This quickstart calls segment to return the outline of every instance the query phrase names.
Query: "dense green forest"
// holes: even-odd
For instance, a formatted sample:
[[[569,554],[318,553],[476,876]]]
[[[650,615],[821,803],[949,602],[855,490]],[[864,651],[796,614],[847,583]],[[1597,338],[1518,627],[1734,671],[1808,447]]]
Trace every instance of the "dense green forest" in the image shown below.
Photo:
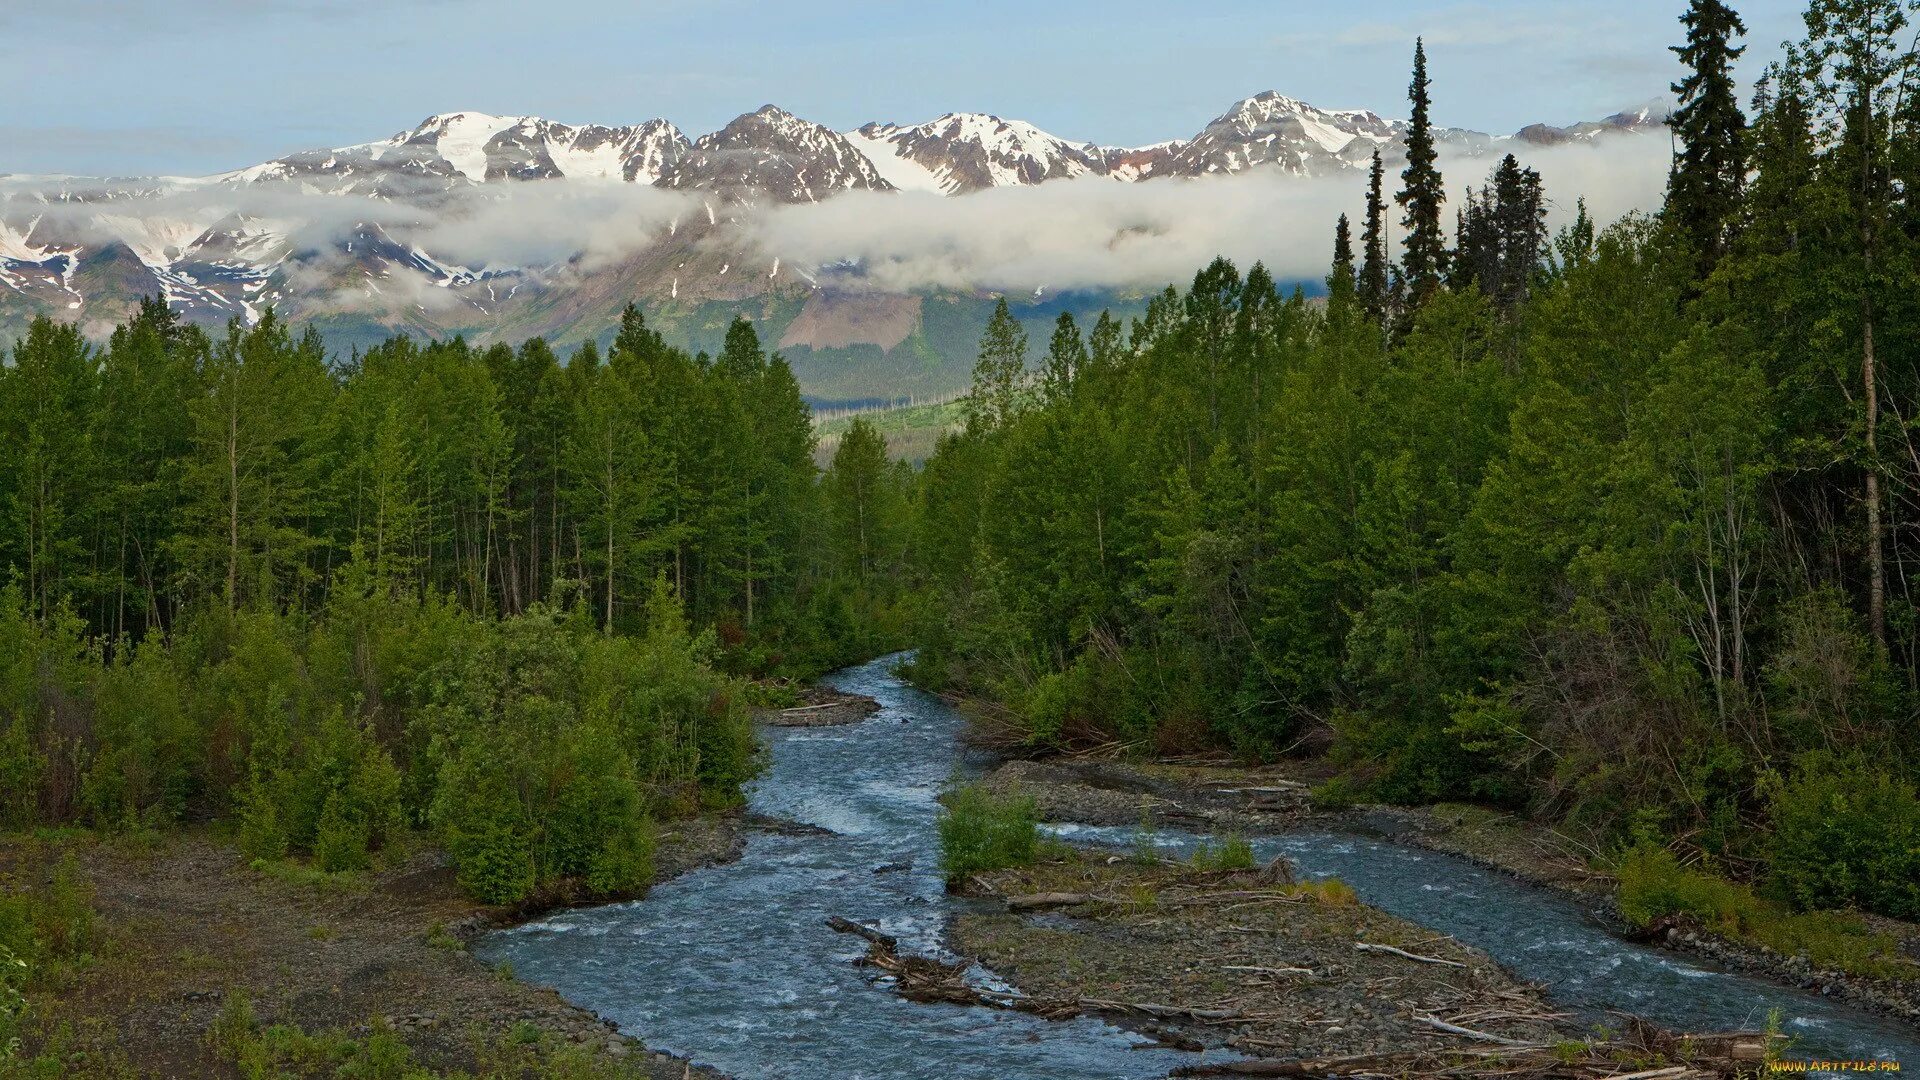
[[[995,699],[1014,739],[1037,747],[1119,745],[1168,754],[1225,746],[1250,759],[1323,749],[1345,768],[1324,799],[1469,800],[1530,810],[1603,851],[1638,841],[1763,882],[1790,902],[1920,916],[1920,808],[1913,785],[1920,746],[1920,440],[1920,314],[1913,286],[1920,247],[1920,66],[1902,1],[1814,0],[1805,37],[1760,79],[1749,116],[1731,71],[1744,27],[1719,0],[1695,0],[1686,16],[1670,196],[1660,213],[1596,227],[1583,210],[1549,236],[1541,178],[1509,157],[1450,208],[1434,154],[1425,53],[1416,54],[1407,165],[1392,206],[1376,159],[1361,234],[1339,220],[1325,305],[1278,292],[1266,271],[1216,262],[1126,326],[1104,317],[1086,331],[1065,317],[1030,365],[1027,338],[1003,312],[984,339],[964,429],[946,437],[924,468],[915,559],[935,595],[914,671],[922,683]]]
[[[746,677],[806,675],[889,647],[900,623],[863,532],[910,480],[866,426],[844,438],[824,478],[814,466],[810,418],[784,360],[765,355],[750,324],[737,321],[715,358],[669,349],[631,308],[604,357],[589,343],[563,364],[542,341],[475,352],[460,341],[420,345],[404,337],[331,363],[312,333],[297,339],[272,315],[214,341],[153,300],[98,349],[69,326],[37,321],[0,371],[0,561],[13,575],[0,591],[0,822],[12,826],[75,821],[105,828],[230,820],[247,855],[271,861],[296,851],[328,871],[360,868],[400,828],[431,825],[452,851],[467,887],[488,900],[516,900],[549,886],[604,895],[646,883],[651,820],[736,803],[756,764]]]
[[[1694,0],[1686,16],[1670,193],[1661,212],[1600,225],[1580,208],[1550,232],[1543,178],[1510,156],[1450,207],[1435,145],[1425,50],[1416,50],[1405,169],[1394,194],[1376,157],[1360,222],[1336,221],[1324,301],[1219,260],[1130,319],[1062,316],[1042,349],[1002,302],[988,325],[962,420],[918,471],[889,460],[884,435],[864,416],[839,429],[825,470],[792,371],[737,320],[716,357],[672,348],[631,308],[604,351],[392,341],[340,358],[271,317],[212,338],[153,301],[97,348],[68,325],[34,323],[0,378],[0,816],[3,825],[226,823],[254,859],[308,856],[324,871],[361,867],[402,829],[433,829],[475,895],[506,902],[553,890],[614,894],[646,882],[652,821],[737,802],[758,758],[745,710],[771,677],[801,677],[912,641],[920,683],[973,696],[1019,746],[1329,756],[1342,768],[1322,800],[1472,800],[1531,812],[1604,851],[1667,851],[1766,886],[1790,903],[1920,915],[1920,618],[1920,373],[1914,260],[1920,256],[1920,67],[1900,0],[1814,0],[1798,41],[1744,104],[1732,72],[1744,27],[1720,0]]]

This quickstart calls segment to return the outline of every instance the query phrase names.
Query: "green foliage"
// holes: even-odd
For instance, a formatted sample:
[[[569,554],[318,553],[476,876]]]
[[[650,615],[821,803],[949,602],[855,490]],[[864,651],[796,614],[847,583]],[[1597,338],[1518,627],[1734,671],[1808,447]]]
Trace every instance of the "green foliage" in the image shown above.
[[[1110,745],[1161,755],[1222,748],[1254,761],[1317,744],[1375,800],[1470,800],[1550,818],[1599,847],[1649,836],[1766,876],[1793,903],[1912,913],[1910,795],[1920,754],[1920,596],[1912,591],[1920,469],[1907,419],[1920,413],[1920,377],[1890,355],[1920,329],[1904,285],[1920,262],[1920,121],[1900,91],[1920,70],[1894,3],[1811,4],[1806,38],[1765,76],[1749,128],[1727,81],[1743,28],[1726,5],[1699,0],[1687,9],[1673,188],[1664,214],[1597,225],[1584,210],[1549,240],[1540,178],[1507,161],[1465,202],[1456,251],[1445,250],[1424,48],[1417,48],[1403,191],[1405,257],[1397,281],[1387,274],[1384,166],[1373,168],[1358,251],[1342,229],[1324,306],[1281,294],[1265,270],[1216,260],[1126,325],[1060,323],[1035,371],[1006,318],[984,337],[966,427],[943,438],[921,474],[911,567],[926,584],[911,675],[925,687],[992,698],[1013,742],[1039,748]],[[1766,780],[1772,770],[1813,750],[1875,764],[1847,779]],[[1360,786],[1339,780],[1315,794],[1323,807],[1347,805]]]
[[[1251,870],[1258,866],[1251,844],[1245,837],[1237,833],[1229,833],[1216,844],[1210,841],[1202,844],[1194,853],[1190,861],[1196,869],[1204,871],[1234,871]]]
[[[1313,809],[1324,812],[1335,812],[1350,809],[1361,802],[1365,794],[1362,785],[1350,775],[1342,773],[1331,777],[1311,789],[1308,794]]]
[[[965,785],[945,795],[945,810],[938,823],[942,869],[950,880],[959,880],[978,872],[1032,864],[1038,843],[1038,820],[1032,799],[999,797],[977,785]]]
[[[1856,917],[1827,913],[1794,914],[1754,894],[1748,887],[1683,864],[1666,849],[1642,845],[1626,852],[1617,866],[1619,911],[1631,924],[1644,927],[1661,916],[1684,916],[1695,920],[1708,930],[1736,940],[1761,944],[1785,956],[1804,956],[1817,967],[1877,977],[1901,972],[1898,943],[1890,937],[1869,931]]]
[[[1920,918],[1920,801],[1913,784],[1896,778],[1883,769],[1814,759],[1803,763],[1790,781],[1774,783],[1771,804],[1773,832],[1768,848],[1771,888],[1781,897],[1800,909],[1858,907],[1906,919]]]

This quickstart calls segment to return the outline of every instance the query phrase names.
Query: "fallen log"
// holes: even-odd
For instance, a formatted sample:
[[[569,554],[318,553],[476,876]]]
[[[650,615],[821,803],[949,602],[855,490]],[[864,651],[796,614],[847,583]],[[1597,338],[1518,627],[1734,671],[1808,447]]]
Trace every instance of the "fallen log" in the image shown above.
[[[836,915],[828,917],[825,924],[837,932],[852,934],[862,938],[874,945],[891,951],[897,949],[897,939],[876,929]]]
[[[1356,941],[1353,946],[1357,951],[1387,953],[1422,963],[1442,965],[1466,969],[1467,964],[1457,961],[1417,954],[1393,946]]]
[[[1070,892],[1045,892],[1011,897],[1006,898],[1006,906],[1011,911],[1026,911],[1057,907],[1075,906],[1091,902],[1094,898],[1090,894]]]

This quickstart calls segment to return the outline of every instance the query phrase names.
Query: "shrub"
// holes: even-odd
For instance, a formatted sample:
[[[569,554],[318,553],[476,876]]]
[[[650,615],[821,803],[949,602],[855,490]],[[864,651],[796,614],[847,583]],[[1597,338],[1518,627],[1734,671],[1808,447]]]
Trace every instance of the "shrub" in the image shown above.
[[[238,800],[239,844],[242,853],[250,860],[273,862],[285,857],[289,844],[279,807],[279,802],[268,779],[256,778],[243,788]]]
[[[1684,865],[1666,849],[1643,845],[1627,852],[1617,865],[1619,911],[1630,923],[1643,928],[1661,916],[1678,915],[1697,920],[1705,929],[1729,938],[1758,943],[1786,956],[1804,955],[1816,966],[1878,977],[1901,971],[1897,943],[1887,936],[1870,932],[1857,918],[1831,913],[1795,914],[1755,894],[1750,888]]]
[[[439,797],[434,808],[434,821],[441,828],[461,886],[477,899],[494,904],[514,903],[528,896],[536,883],[533,837],[523,804],[511,785],[504,764],[474,751],[450,760],[441,780]]]
[[[204,769],[204,739],[195,731],[185,708],[186,694],[163,643],[157,637],[137,646],[128,643],[119,648],[114,662],[101,670],[93,686],[92,734],[98,747],[82,780],[81,803],[88,820],[98,827],[113,828],[173,822],[184,814],[188,798],[198,789],[198,774]]]
[[[26,977],[28,964],[17,956],[6,944],[0,944],[0,1063],[15,1059],[21,1050],[20,1023],[26,1011],[27,1002],[20,988]]]
[[[1313,809],[1324,812],[1335,812],[1352,808],[1360,802],[1363,792],[1360,784],[1349,775],[1343,773],[1332,777],[1310,790],[1309,797]]]
[[[1807,760],[1793,781],[1773,787],[1771,802],[1774,828],[1768,855],[1771,891],[1800,910],[1854,906],[1900,918],[1920,918],[1920,801],[1913,786],[1877,769],[1835,764],[1820,757]]]
[[[616,734],[601,724],[586,724],[570,733],[563,751],[560,770],[565,779],[544,822],[542,876],[576,878],[592,893],[603,895],[636,889],[651,881],[653,830],[643,807],[643,797],[629,760],[620,752]]]
[[[938,823],[942,867],[949,880],[958,880],[977,872],[1032,864],[1038,841],[1038,821],[1035,805],[1030,798],[1000,798],[978,785],[968,785],[951,792],[946,799],[946,810]]]
[[[329,796],[317,825],[313,849],[315,863],[322,871],[333,873],[364,870],[370,865],[368,846],[369,832],[367,820],[340,791]]]

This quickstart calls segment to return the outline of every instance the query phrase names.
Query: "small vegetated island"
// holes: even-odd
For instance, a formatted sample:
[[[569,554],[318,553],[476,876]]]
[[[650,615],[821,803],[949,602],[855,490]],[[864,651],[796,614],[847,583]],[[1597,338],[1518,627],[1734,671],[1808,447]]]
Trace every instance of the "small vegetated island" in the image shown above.
[[[982,741],[1078,778],[1063,788],[1028,763],[952,793],[941,829],[953,889],[1005,898],[1010,914],[956,919],[951,943],[1011,977],[1025,1007],[1114,1016],[1180,1047],[1222,1015],[1150,997],[1177,963],[1274,989],[1332,963],[1324,939],[1304,969],[1224,954],[1109,958],[1125,999],[1088,992],[1033,911],[1108,920],[1121,938],[1173,922],[1211,942],[1305,906],[1340,927],[1341,967],[1396,983],[1439,1049],[1340,1056],[1279,1007],[1250,1016],[1231,1075],[1732,1075],[1784,1052],[1765,1032],[1683,1040],[1651,1029],[1579,1036],[1529,987],[1490,977],[1481,990],[1514,1003],[1499,1034],[1439,1015],[1450,971],[1486,961],[1361,906],[1339,882],[1301,882],[1228,832],[1192,860],[1112,856],[1041,837],[1036,820],[1131,813],[1102,797],[1144,791],[1214,827],[1203,791],[1237,792],[1246,823],[1395,803],[1453,848],[1534,878],[1606,891],[1626,927],[1913,1020],[1920,1011],[1920,631],[1913,573],[1920,550],[1919,116],[1908,92],[1920,62],[1896,0],[1814,0],[1806,33],[1746,98],[1731,73],[1745,27],[1720,0],[1688,5],[1670,190],[1658,214],[1548,228],[1543,178],[1509,156],[1451,201],[1438,166],[1425,49],[1416,49],[1404,169],[1393,178],[1376,157],[1362,220],[1334,222],[1325,297],[1280,291],[1266,270],[1216,261],[1132,320],[1061,321],[1042,349],[1001,305],[983,337],[971,395],[915,416],[941,429],[922,465],[890,461],[881,421],[838,420],[827,465],[792,373],[740,320],[717,356],[671,349],[632,307],[606,350],[394,340],[344,357],[272,316],[209,336],[152,299],[101,343],[47,319],[31,325],[0,376],[0,1076],[698,1076],[463,952],[476,932],[564,904],[639,897],[657,880],[739,850],[745,789],[761,764],[753,713],[842,706],[801,692],[821,672],[909,646],[913,681],[967,703]],[[1015,999],[853,923],[901,990],[935,1001],[1013,1008]]]

